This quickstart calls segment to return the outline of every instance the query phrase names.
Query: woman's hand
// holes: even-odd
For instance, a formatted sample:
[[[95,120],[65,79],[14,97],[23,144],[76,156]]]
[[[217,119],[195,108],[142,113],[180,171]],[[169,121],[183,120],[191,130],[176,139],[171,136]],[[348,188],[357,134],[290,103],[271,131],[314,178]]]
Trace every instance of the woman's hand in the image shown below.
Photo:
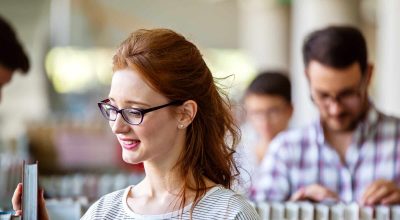
[[[14,211],[15,211],[17,216],[23,215],[22,214],[21,206],[22,200],[22,183],[18,183],[17,187],[14,192],[12,199],[12,203]],[[43,189],[39,189],[38,202],[38,219],[44,220],[48,220],[49,218],[47,212],[47,210],[45,204],[45,200],[43,194],[44,193]]]
[[[17,216],[20,216],[22,214],[21,205],[22,187],[22,183],[19,183],[17,186],[17,187],[14,192],[12,199],[12,204],[13,208],[16,213]]]

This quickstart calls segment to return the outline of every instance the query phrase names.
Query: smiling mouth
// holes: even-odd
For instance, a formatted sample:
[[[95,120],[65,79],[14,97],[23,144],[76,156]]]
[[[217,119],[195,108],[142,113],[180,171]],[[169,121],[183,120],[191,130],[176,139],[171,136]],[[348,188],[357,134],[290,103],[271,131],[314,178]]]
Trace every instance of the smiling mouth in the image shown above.
[[[122,142],[126,145],[130,145],[136,142],[134,141],[124,141]]]
[[[121,140],[121,144],[123,148],[130,150],[138,147],[140,143],[140,141],[138,140]]]

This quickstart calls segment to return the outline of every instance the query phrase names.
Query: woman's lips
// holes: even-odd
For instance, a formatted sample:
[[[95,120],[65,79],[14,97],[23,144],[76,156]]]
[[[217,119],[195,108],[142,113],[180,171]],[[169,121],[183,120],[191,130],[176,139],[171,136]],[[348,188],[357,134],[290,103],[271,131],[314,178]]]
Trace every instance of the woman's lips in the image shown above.
[[[139,140],[127,139],[120,139],[120,142],[123,148],[128,149],[126,150],[131,150],[138,147],[140,143],[140,141]]]

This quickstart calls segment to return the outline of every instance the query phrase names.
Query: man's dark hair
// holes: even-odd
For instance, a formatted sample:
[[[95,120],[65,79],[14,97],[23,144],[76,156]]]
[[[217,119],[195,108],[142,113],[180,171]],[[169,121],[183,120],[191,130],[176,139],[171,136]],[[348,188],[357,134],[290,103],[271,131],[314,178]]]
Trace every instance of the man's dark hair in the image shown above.
[[[291,103],[291,85],[290,81],[284,72],[276,72],[269,71],[265,72],[261,72],[251,83],[247,89],[246,95],[250,94],[267,95],[275,95],[280,96],[286,100],[287,102]]]
[[[357,28],[349,26],[332,26],[312,32],[306,39],[303,46],[303,59],[305,67],[307,67],[310,61],[314,60],[322,64],[335,68],[346,68],[355,62],[359,63],[363,75],[365,74],[367,67],[367,48],[365,39],[362,34]]]
[[[0,16],[0,64],[13,71],[17,70],[21,70],[23,72],[27,72],[30,66],[28,58],[21,45],[14,31],[9,23]]]

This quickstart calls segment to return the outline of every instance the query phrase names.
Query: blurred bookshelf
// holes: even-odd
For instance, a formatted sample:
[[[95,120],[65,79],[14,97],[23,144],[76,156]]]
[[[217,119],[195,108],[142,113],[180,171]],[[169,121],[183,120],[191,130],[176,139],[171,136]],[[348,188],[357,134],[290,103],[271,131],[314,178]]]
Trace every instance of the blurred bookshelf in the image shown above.
[[[81,122],[73,120],[52,120],[44,122],[33,122],[29,123],[26,133],[20,137],[8,143],[2,143],[0,150],[0,211],[12,209],[11,199],[16,186],[21,180],[21,168],[23,160],[39,161],[39,187],[43,188],[49,213],[52,219],[77,219],[92,203],[105,194],[136,184],[144,177],[142,165],[130,165],[123,162],[121,156],[121,148],[105,122]],[[63,215],[63,208],[71,210]]]

